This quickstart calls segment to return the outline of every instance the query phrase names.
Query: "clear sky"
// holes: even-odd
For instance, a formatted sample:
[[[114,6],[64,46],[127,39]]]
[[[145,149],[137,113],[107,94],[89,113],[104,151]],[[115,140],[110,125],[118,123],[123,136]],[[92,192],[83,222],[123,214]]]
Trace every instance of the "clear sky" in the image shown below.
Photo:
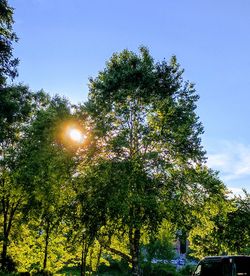
[[[104,0],[9,0],[9,4],[15,8],[15,30],[20,39],[15,48],[15,55],[19,57],[21,61],[19,68],[19,81],[29,85],[32,90],[43,89],[53,95],[57,93],[64,95],[74,103],[86,101],[88,92],[88,77],[97,75],[98,71],[103,69],[106,62],[114,52],[119,52],[125,48],[136,51],[140,45],[146,45],[157,62],[174,54],[185,71],[184,78],[196,83],[196,88],[200,98],[197,111],[204,126],[203,144],[207,152],[209,166],[220,171],[220,176],[228,186],[234,190],[245,188],[250,192],[250,129],[249,125],[250,111],[250,0],[244,0]]]

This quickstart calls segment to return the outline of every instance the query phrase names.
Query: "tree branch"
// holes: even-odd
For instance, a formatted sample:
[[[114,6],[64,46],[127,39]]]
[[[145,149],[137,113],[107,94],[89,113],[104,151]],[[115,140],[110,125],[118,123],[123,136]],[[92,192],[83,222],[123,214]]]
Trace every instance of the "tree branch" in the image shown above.
[[[116,249],[111,247],[103,242],[102,242],[99,240],[98,240],[99,242],[104,248],[112,253],[113,253],[121,257],[125,260],[126,260],[130,263],[132,263],[132,260],[130,256]]]

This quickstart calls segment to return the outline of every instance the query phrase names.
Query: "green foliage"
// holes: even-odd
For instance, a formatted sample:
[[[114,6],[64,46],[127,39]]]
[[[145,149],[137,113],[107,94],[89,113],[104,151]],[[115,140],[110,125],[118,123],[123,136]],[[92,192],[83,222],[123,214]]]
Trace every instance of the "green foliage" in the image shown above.
[[[27,271],[33,273],[37,271],[41,271],[43,269],[45,237],[46,235],[45,230],[44,232],[41,219],[36,218],[32,221],[30,217],[29,223],[22,224],[19,229],[19,233],[12,242],[9,249],[9,252],[17,264],[18,270],[19,272],[23,272]],[[65,266],[63,265],[68,261],[69,257],[66,250],[67,243],[67,239],[64,234],[68,229],[60,224],[58,224],[57,227],[50,232],[48,251],[48,257],[47,270],[54,272]]]
[[[172,259],[175,255],[172,243],[165,239],[161,240],[156,240],[158,239],[151,241],[145,248],[148,254],[147,255],[149,260],[156,259],[164,260],[167,259],[167,260]]]
[[[14,22],[13,17],[13,8],[11,8],[8,4],[7,0],[1,0],[0,3],[0,90],[6,83],[7,76],[13,79],[13,78],[17,76],[17,72],[16,67],[18,64],[18,59],[14,58],[13,57],[13,48],[12,44],[13,42],[17,42],[17,37],[12,28]]]
[[[27,130],[23,141],[18,161],[18,171],[19,181],[23,184],[28,195],[28,208],[26,211],[26,217],[29,221],[27,238],[22,245],[28,247],[32,245],[31,258],[27,259],[25,256],[27,252],[20,257],[16,255],[21,267],[32,270],[35,263],[38,270],[48,270],[55,271],[62,267],[65,260],[65,249],[66,237],[62,234],[67,230],[62,220],[67,204],[70,199],[70,187],[71,175],[73,152],[65,147],[60,140],[63,122],[72,119],[70,111],[70,106],[66,100],[57,97],[51,100],[47,107],[42,109],[37,113],[36,117]],[[33,262],[29,261],[33,258]]]
[[[161,263],[153,264],[147,263],[142,266],[143,274],[144,275],[159,276],[157,275],[166,276],[177,276],[178,274],[174,266],[170,264],[165,264]]]
[[[250,239],[249,232],[250,234],[249,223],[250,219],[249,214],[249,194],[245,193],[245,197],[237,197],[231,200],[219,198],[215,198],[207,202],[204,206],[203,211],[198,214],[194,214],[200,223],[190,231],[190,237],[189,235],[191,249],[195,251],[191,254],[196,257],[201,258],[207,255],[221,255],[226,253],[232,255],[245,254],[249,251]]]
[[[17,268],[17,264],[13,259],[11,256],[12,255],[7,255],[6,260],[4,267],[1,266],[2,262],[1,262],[0,266],[2,272],[3,270],[5,274],[6,273],[16,272]],[[2,261],[1,258],[0,256],[0,260]]]
[[[226,251],[236,254],[250,252],[249,193],[244,198],[227,199],[225,187],[216,173],[204,166],[204,153],[200,139],[203,129],[195,110],[198,97],[193,84],[183,80],[183,72],[174,55],[169,61],[155,62],[146,47],[139,47],[139,54],[126,50],[112,55],[104,70],[99,72],[97,78],[90,78],[88,103],[80,106],[73,106],[66,100],[57,96],[52,99],[42,91],[34,94],[24,85],[6,87],[8,77],[13,79],[17,74],[18,59],[13,57],[13,43],[18,41],[13,29],[13,11],[6,0],[0,0],[0,192],[0,225],[1,269],[11,271],[17,266],[19,271],[27,271],[46,276],[60,269],[67,263],[81,267],[81,272],[102,270],[106,273],[139,275],[140,248],[148,261],[143,268],[145,275],[178,275],[170,264],[151,264],[152,259],[171,259],[173,255],[172,248],[173,233],[180,229],[184,240],[188,234],[193,255],[199,258],[211,254],[220,254]],[[69,123],[83,130],[87,137],[82,145],[71,144],[64,133]],[[190,273],[187,266],[181,273]]]
[[[226,241],[224,234],[228,232],[228,215],[235,209],[231,201],[227,199],[226,189],[224,192],[224,196],[217,193],[215,193],[210,196],[205,197],[203,204],[198,209],[193,211],[193,215],[196,222],[190,231],[189,235],[190,247],[192,251],[191,255],[199,259],[200,259],[208,255],[222,255],[226,253],[229,254],[235,254],[230,249],[231,240]]]
[[[176,230],[181,230],[185,235],[199,223],[199,219],[206,209],[204,211],[204,206],[210,202],[215,205],[221,201],[226,203],[226,190],[225,186],[218,177],[217,173],[206,167],[198,165],[197,167],[185,168],[181,167],[180,169],[170,170],[171,174],[168,180],[168,186],[163,199],[165,204],[168,208],[169,212],[168,216],[170,221],[176,226]],[[209,208],[205,215],[209,215]]]
[[[118,153],[120,158],[127,156],[128,147],[130,154],[141,153],[140,147],[148,148],[143,157],[152,157],[157,158],[163,150],[167,148],[169,154],[175,157],[182,155],[182,158],[196,158],[201,157],[202,153],[200,143],[199,134],[202,133],[202,128],[194,111],[196,107],[195,103],[198,97],[192,84],[182,82],[182,72],[174,56],[170,62],[154,63],[152,58],[146,48],[142,47],[139,55],[127,50],[112,56],[105,69],[96,79],[90,79],[90,90],[88,106],[97,125],[99,133],[104,135],[108,135],[110,145],[109,149],[113,148],[113,154]],[[159,142],[159,147],[155,144]]]
[[[120,261],[111,259],[109,261],[109,265],[101,264],[98,268],[98,275],[100,272],[100,275],[105,275],[106,272],[107,274],[108,275],[129,275],[130,269],[127,263],[123,260]]]
[[[191,276],[194,271],[196,266],[195,265],[187,264],[178,271],[179,274],[185,276]]]
[[[12,30],[12,9],[2,0],[0,4],[1,29],[9,42],[3,71],[0,59],[0,156],[0,228],[0,244],[2,248],[2,269],[8,267],[7,255],[11,256],[19,271],[48,275],[61,269],[66,265],[80,268],[82,273],[100,273],[108,275],[139,275],[142,268],[145,275],[178,275],[174,267],[165,263],[151,264],[153,258],[165,260],[173,258],[172,243],[176,230],[182,230],[184,240],[188,234],[195,257],[223,252],[246,252],[249,248],[249,195],[244,199],[227,200],[224,184],[220,181],[217,174],[204,166],[204,152],[199,139],[203,129],[195,112],[198,98],[193,83],[183,82],[183,72],[174,56],[170,61],[155,62],[146,47],[141,47],[138,54],[127,50],[114,54],[95,79],[90,79],[89,101],[85,104],[73,107],[68,101],[57,96],[52,99],[43,92],[33,93],[24,85],[5,87],[6,76],[14,77],[16,73],[11,44],[16,38]],[[69,142],[64,130],[71,124],[83,130],[87,137],[81,145]],[[190,271],[186,266],[180,273],[187,276]]]
[[[106,64],[106,68],[98,74],[96,79],[90,79],[90,89],[89,100],[85,108],[93,119],[93,131],[96,135],[96,147],[99,154],[98,163],[94,169],[94,177],[91,182],[98,186],[96,195],[104,205],[103,212],[110,222],[122,221],[121,228],[127,233],[129,240],[130,255],[132,259],[132,263],[138,260],[140,238],[142,229],[149,232],[156,232],[164,217],[168,217],[168,206],[172,207],[170,203],[174,204],[177,193],[187,194],[181,182],[176,183],[172,190],[175,169],[189,168],[191,163],[202,163],[204,153],[200,144],[199,135],[203,132],[202,127],[195,112],[197,97],[193,84],[182,81],[183,70],[181,70],[174,56],[169,63],[165,61],[156,64],[145,47],[141,47],[138,54],[125,50],[118,54],[114,54]],[[98,195],[99,190],[102,195]]]
[[[31,92],[28,87],[21,85],[16,86],[11,86],[1,89],[0,98],[0,128],[1,126],[0,142],[3,146],[8,140],[8,144],[5,147],[18,141],[20,138],[21,131],[23,130],[24,125],[28,123],[32,115],[41,103],[41,106],[46,97],[43,92],[35,93]]]
[[[233,203],[235,209],[227,214],[227,221],[221,230],[222,232],[222,237],[223,241],[228,245],[229,250],[235,254],[249,254],[250,244],[250,194],[244,191],[244,195],[242,198],[241,196],[234,198]]]
[[[57,276],[59,274],[62,274],[66,276],[80,276],[80,271],[79,267],[68,267],[64,268],[57,272]]]
[[[147,259],[147,262],[151,263],[153,259],[162,260],[162,261],[169,260],[173,259],[175,256],[174,248],[173,244],[174,238],[172,226],[168,222],[164,220],[157,234],[158,235],[151,236],[148,242],[144,245],[142,245],[142,252],[141,252],[143,260]]]
[[[0,93],[1,104],[0,107],[0,124],[1,128],[0,141],[0,198],[1,196],[0,205],[0,242],[2,249],[2,270],[7,264],[8,248],[13,237],[13,226],[17,227],[23,216],[22,210],[27,206],[27,194],[25,193],[24,186],[18,181],[17,161],[20,151],[20,144],[23,139],[26,126],[34,115],[36,111],[36,108],[44,102],[45,96],[42,92],[36,94],[31,92],[27,87],[20,85],[16,86],[6,87]]]

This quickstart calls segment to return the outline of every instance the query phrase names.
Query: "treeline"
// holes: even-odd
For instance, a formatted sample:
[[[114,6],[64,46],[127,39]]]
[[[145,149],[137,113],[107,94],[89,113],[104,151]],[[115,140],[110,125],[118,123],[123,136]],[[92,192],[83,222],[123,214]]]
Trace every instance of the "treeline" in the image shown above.
[[[151,263],[153,258],[162,258],[168,254],[165,250],[182,230],[182,238],[190,241],[190,253],[197,258],[207,255],[249,253],[250,225],[249,194],[245,193],[245,197],[230,199],[228,191],[215,172],[205,166],[205,152],[201,145],[201,136],[203,128],[195,111],[198,97],[193,84],[183,80],[183,72],[174,56],[169,61],[155,62],[146,47],[141,47],[138,54],[127,50],[114,54],[95,78],[90,79],[88,102],[74,106],[67,100],[58,96],[52,98],[43,91],[33,92],[26,86],[9,84],[9,78],[15,78],[18,60],[12,57],[12,45],[17,39],[12,29],[13,11],[6,1],[0,1],[0,141],[0,221],[1,271],[13,270],[33,272],[55,272],[64,267],[79,266],[83,276],[87,271],[96,273],[101,264],[107,264],[113,259],[121,260],[131,268],[131,275],[140,275],[143,262]],[[83,133],[82,139],[73,141],[67,131],[71,128]]]

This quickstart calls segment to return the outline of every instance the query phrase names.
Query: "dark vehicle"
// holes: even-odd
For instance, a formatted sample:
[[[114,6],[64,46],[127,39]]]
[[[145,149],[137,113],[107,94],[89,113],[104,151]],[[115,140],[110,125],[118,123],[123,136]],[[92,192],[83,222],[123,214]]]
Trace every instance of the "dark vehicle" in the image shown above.
[[[193,274],[193,276],[235,276],[239,275],[250,276],[250,256],[216,256],[212,257],[206,257],[198,263],[198,264]]]

